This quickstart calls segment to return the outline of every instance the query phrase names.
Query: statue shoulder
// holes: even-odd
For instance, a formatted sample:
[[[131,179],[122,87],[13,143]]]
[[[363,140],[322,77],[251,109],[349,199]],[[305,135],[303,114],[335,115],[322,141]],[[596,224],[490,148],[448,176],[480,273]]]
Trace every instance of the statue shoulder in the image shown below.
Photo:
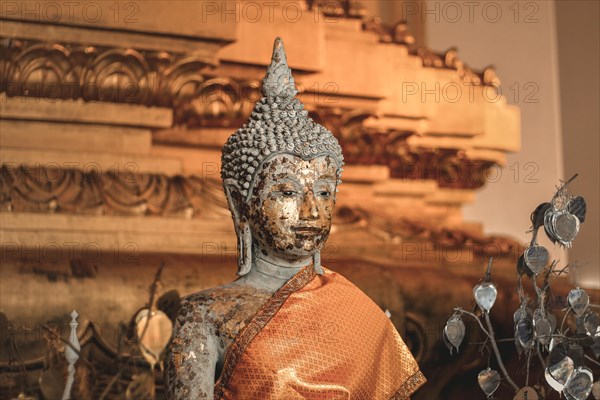
[[[181,302],[182,307],[205,308],[214,302],[215,298],[219,297],[221,287],[215,287],[202,290],[182,297]]]
[[[233,340],[250,319],[258,311],[271,295],[265,291],[234,281],[234,282],[221,286],[200,291],[184,297],[182,301],[180,311],[177,318],[177,327],[178,335],[185,335],[191,331],[196,336],[196,331],[209,333],[213,336],[222,340],[223,351]]]
[[[225,314],[233,308],[237,308],[240,304],[257,301],[263,302],[270,294],[247,285],[239,284],[234,281],[223,285],[199,291],[183,297],[181,304],[180,315],[196,315],[199,317],[207,317],[210,319]]]

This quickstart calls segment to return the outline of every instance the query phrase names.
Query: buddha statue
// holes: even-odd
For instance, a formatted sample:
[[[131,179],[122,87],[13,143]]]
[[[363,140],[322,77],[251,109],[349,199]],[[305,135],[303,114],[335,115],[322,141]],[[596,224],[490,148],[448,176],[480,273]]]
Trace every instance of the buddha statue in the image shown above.
[[[275,41],[272,61],[263,80],[262,97],[257,103],[248,121],[227,140],[222,152],[222,178],[238,241],[238,279],[222,286],[197,292],[184,298],[176,321],[175,332],[167,357],[166,387],[169,399],[285,399],[406,399],[426,381],[409,350],[385,313],[363,293],[345,278],[321,265],[320,252],[329,234],[343,163],[341,147],[332,133],[312,120],[296,96],[297,92],[281,39]]]

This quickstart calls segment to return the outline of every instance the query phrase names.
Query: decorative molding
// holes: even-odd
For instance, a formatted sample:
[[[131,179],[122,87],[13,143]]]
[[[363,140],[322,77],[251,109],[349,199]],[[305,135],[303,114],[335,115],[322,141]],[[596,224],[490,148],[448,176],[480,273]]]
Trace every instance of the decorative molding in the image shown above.
[[[415,47],[416,38],[410,31],[406,21],[400,21],[392,26],[385,24],[380,17],[370,16],[368,10],[356,0],[306,0],[307,4],[310,9],[317,7],[326,17],[361,19],[363,30],[377,34],[381,43],[392,43],[407,46],[411,54],[420,57],[424,67],[443,68],[456,70],[461,81],[474,85],[499,87],[500,81],[493,67],[489,66],[480,71],[475,71],[457,57],[457,49],[452,48],[443,53],[438,53],[426,47]]]
[[[376,117],[373,112],[365,110],[345,110],[337,108],[317,107],[310,114],[313,119],[326,127],[338,138],[343,151],[345,162],[349,164],[372,165],[387,165],[389,160],[389,154],[393,153],[396,146],[413,133],[405,132],[367,128],[364,123],[367,119]]]
[[[411,149],[407,146],[398,146],[392,160],[389,165],[392,178],[424,181],[433,180],[437,182],[440,188],[461,189],[477,189],[483,187],[487,180],[489,170],[496,165],[494,161],[484,160],[472,160],[466,157],[464,153],[456,149],[439,149],[423,148]]]
[[[376,117],[373,113],[365,110],[346,110],[326,108],[318,108],[312,111],[311,116],[332,131],[339,140],[342,147],[346,163],[353,165],[384,165],[389,167],[391,177],[408,180],[436,181],[441,188],[467,189],[476,189],[484,186],[487,179],[487,173],[497,163],[487,160],[473,160],[468,158],[465,153],[457,149],[450,149],[416,148],[409,146],[407,139],[416,132],[391,129],[369,128],[364,125],[365,120]]]
[[[142,104],[149,106],[169,107],[174,109],[174,125],[191,128],[208,127],[240,126],[250,113],[254,102],[260,97],[260,82],[256,80],[238,80],[228,77],[211,76],[201,72],[208,65],[203,59],[184,54],[177,54],[164,51],[140,51],[130,48],[111,48],[17,39],[0,36],[0,92],[6,92],[8,96],[25,96],[43,98]],[[421,58],[424,67],[455,69],[460,79],[471,84],[498,87],[500,82],[493,68],[489,67],[481,72],[475,72],[459,59],[454,48],[443,54],[436,53],[426,48],[419,48],[411,51]],[[376,18],[364,23],[365,29],[378,33],[383,41],[409,45],[415,41],[405,23],[401,22],[389,30]]]
[[[211,77],[200,72],[207,64],[197,58],[163,52],[154,52],[39,42],[4,38],[0,45],[4,53],[0,61],[0,91],[10,95],[132,103],[174,108],[174,126],[189,128],[206,127],[240,127],[251,113],[254,101],[260,97],[260,82],[255,80],[237,80],[227,77]],[[495,163],[483,160],[470,160],[461,152],[455,149],[410,149],[405,139],[415,132],[366,128],[363,123],[367,118],[375,117],[372,111],[317,107],[311,115],[332,131],[340,141],[348,164],[372,164],[389,166],[393,177],[405,179],[432,179],[438,182],[440,187],[474,189],[484,185],[486,172]],[[463,80],[476,84],[497,85],[499,81],[491,68],[479,76],[457,58],[455,50],[451,49],[442,56],[425,50],[419,50],[426,66],[456,69]],[[399,24],[395,30],[405,32],[405,25]]]
[[[238,128],[246,121],[252,111],[255,101],[260,98],[260,82],[256,80],[237,81],[231,78],[223,77],[208,77],[196,90],[195,95],[182,99],[174,105],[174,125],[188,128],[207,127],[227,127]]]
[[[151,106],[174,108],[174,124],[189,127],[209,127],[240,126],[251,112],[253,104],[260,92],[260,84],[258,80],[239,81],[226,77],[215,77],[200,72],[209,65],[199,58],[183,54],[126,49],[75,45],[51,42],[41,42],[0,37],[0,48],[3,55],[0,59],[0,92],[5,92],[10,96],[22,96],[58,99],[82,99],[89,102],[95,101],[141,104]]]
[[[191,98],[202,90],[207,78],[198,72],[207,65],[205,61],[183,54],[174,54],[164,51],[139,51],[129,48],[108,48],[104,47],[73,45],[62,43],[32,41],[1,37],[2,60],[0,90],[11,96],[26,96],[67,99],[82,99],[86,101],[102,101],[132,103],[168,107],[172,107],[183,99]]]
[[[475,86],[486,86],[496,88],[500,87],[500,80],[493,66],[489,66],[480,71],[476,71],[472,69],[458,57],[456,48],[451,48],[442,53],[435,52],[429,48],[425,47],[420,47],[415,49],[411,49],[412,54],[421,57],[423,67],[450,69],[455,70],[458,76],[461,81]]]
[[[224,214],[228,212],[220,181],[205,179],[195,176],[186,177],[179,175],[173,176],[125,171],[108,171],[101,173],[97,171],[82,171],[78,169],[66,169],[20,166],[11,166],[4,164],[0,170],[0,210],[11,212],[33,212],[108,215],[125,215],[170,216],[192,218],[210,210]]]
[[[77,169],[31,168],[24,166],[18,167],[3,165],[0,170],[0,210],[6,212],[25,212],[136,216],[162,216],[188,218],[196,218],[206,214],[230,215],[220,181],[193,176],[187,177],[179,175],[170,177],[165,175],[110,171],[99,173],[95,171],[85,172]],[[361,208],[338,207],[334,224],[339,226],[365,228],[372,234],[392,241],[397,239],[420,240],[446,245],[485,247],[492,243],[503,252],[512,252],[514,242],[500,238],[489,237],[462,229],[431,225],[426,222],[405,217],[395,217],[388,215],[380,215]]]
[[[329,17],[362,19],[368,16],[368,10],[358,1],[354,0],[305,0],[310,10],[312,9],[318,8],[322,14]]]
[[[379,36],[380,43],[394,43],[410,47],[414,44],[416,40],[414,36],[410,31],[406,22],[404,21],[399,21],[393,27],[388,26],[378,17],[371,17],[363,21],[363,30],[372,32]]]
[[[373,235],[382,238],[387,241],[397,243],[397,240],[429,243],[446,248],[453,247],[457,249],[464,248],[472,248],[475,254],[479,256],[509,256],[522,253],[524,249],[519,243],[507,237],[493,236],[487,236],[482,233],[459,227],[447,227],[420,219],[403,216],[395,216],[371,211],[358,207],[340,207],[336,208],[335,222],[336,226],[346,232],[353,229],[365,229]]]

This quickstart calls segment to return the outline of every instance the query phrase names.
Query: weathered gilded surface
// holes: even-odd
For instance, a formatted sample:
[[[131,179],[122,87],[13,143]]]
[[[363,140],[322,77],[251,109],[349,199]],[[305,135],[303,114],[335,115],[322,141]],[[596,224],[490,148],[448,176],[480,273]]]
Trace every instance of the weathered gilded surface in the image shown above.
[[[184,298],[176,322],[177,336],[173,339],[169,354],[166,378],[167,390],[173,397],[182,399],[191,398],[198,399],[209,398],[213,391],[207,392],[206,388],[211,388],[222,369],[224,355],[234,339],[247,322],[273,293],[267,290],[233,282],[223,286],[192,294]]]

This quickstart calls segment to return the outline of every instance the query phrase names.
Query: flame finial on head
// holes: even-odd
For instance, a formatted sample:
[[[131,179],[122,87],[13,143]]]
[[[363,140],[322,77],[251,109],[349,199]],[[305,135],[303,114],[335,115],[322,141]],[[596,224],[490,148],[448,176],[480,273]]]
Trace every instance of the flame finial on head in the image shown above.
[[[266,97],[278,96],[286,98],[293,98],[298,92],[295,86],[294,78],[288,65],[285,50],[282,39],[278,37],[274,43],[272,58],[271,62],[263,79],[262,93]]]

